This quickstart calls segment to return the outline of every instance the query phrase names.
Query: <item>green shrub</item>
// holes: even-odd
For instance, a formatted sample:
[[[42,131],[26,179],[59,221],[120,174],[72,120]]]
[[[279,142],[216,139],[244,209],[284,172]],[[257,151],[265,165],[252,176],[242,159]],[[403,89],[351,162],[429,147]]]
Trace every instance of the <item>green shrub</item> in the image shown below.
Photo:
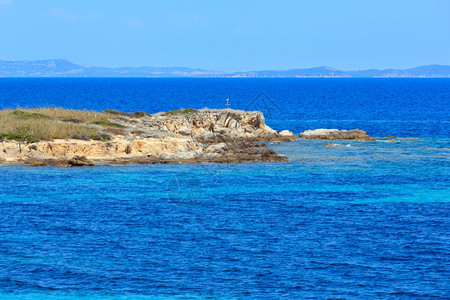
[[[91,124],[97,125],[105,127],[109,127],[122,128],[126,128],[126,126],[108,121],[95,121],[90,123]]]
[[[91,133],[90,139],[94,140],[107,141],[108,141],[112,139],[110,135],[106,134],[96,133],[92,134]]]
[[[198,110],[191,108],[186,108],[188,109],[183,109],[168,111],[162,114],[165,116],[173,116],[189,114],[194,114],[198,112]]]
[[[139,117],[144,117],[152,115],[144,111],[136,111],[134,114],[134,116]]]
[[[128,113],[117,110],[109,109],[105,109],[103,112],[103,113],[108,114],[120,116],[132,116],[133,114]]]
[[[50,119],[50,117],[40,113],[31,112],[27,112],[22,110],[15,110],[11,112],[11,115],[21,119]]]
[[[23,133],[6,133],[0,135],[0,140],[8,140],[25,141],[28,143],[34,143],[38,141],[38,139],[37,138],[27,134]]]

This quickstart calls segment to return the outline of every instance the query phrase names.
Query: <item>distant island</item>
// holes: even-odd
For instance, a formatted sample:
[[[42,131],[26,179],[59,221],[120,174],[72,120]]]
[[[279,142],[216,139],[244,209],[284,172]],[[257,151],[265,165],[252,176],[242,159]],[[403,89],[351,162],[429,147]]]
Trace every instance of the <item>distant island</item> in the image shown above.
[[[351,71],[344,71],[329,67],[319,67],[304,69],[276,70],[267,70],[226,73],[226,72],[180,67],[125,67],[115,68],[79,65],[63,59],[56,59],[52,60],[0,60],[0,77],[218,77],[227,78],[231,77],[236,78],[450,78],[450,66],[446,65],[430,65],[401,70],[397,69],[386,69],[384,70],[374,69]]]

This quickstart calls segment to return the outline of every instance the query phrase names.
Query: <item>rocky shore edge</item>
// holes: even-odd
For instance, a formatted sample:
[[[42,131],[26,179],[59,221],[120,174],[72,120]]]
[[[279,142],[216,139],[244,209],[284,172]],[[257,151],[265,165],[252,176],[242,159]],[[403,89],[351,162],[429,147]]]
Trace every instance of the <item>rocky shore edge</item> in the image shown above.
[[[115,111],[115,117],[109,120],[110,126],[91,125],[97,130],[111,136],[107,141],[74,139],[57,139],[27,143],[26,141],[4,140],[0,142],[0,163],[7,164],[26,164],[32,166],[43,166],[50,165],[63,167],[82,166],[92,166],[98,164],[110,164],[115,165],[134,164],[200,163],[205,162],[220,163],[265,162],[279,162],[288,161],[287,157],[279,154],[267,147],[266,142],[283,142],[297,140],[296,136],[290,131],[277,132],[266,125],[262,112],[251,112],[228,109],[205,109],[199,110],[187,109],[153,114],[142,113],[138,115]]]
[[[119,165],[132,164],[214,163],[277,162],[284,162],[290,160],[285,156],[277,153],[268,147],[267,143],[272,142],[276,143],[294,141],[299,138],[292,132],[287,130],[279,132],[266,125],[263,114],[256,111],[252,112],[229,109],[186,109],[153,114],[141,112],[132,114],[108,109],[109,121],[98,124],[99,122],[89,123],[90,128],[109,138],[105,140],[85,139],[56,139],[36,141],[0,139],[0,164],[24,164],[32,166],[57,166],[61,167],[92,166],[99,164]],[[363,130],[314,129],[301,132],[298,137],[305,139],[375,141]],[[77,121],[72,119],[55,120],[59,124]]]

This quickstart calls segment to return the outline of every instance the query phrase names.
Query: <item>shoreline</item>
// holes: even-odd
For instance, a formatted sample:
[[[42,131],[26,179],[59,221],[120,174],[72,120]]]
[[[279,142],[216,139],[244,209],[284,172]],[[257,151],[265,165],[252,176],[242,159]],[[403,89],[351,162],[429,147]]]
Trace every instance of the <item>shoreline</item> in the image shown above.
[[[13,121],[33,123],[27,126],[34,128],[46,122],[48,127],[56,127],[51,134],[57,137],[63,136],[62,130],[81,131],[91,135],[89,139],[84,135],[79,138],[49,138],[42,140],[37,139],[38,134],[32,131],[24,132],[0,133],[0,164],[21,164],[35,166],[51,165],[64,167],[77,166],[92,166],[96,164],[151,164],[184,163],[231,163],[254,162],[288,161],[287,157],[276,153],[266,146],[265,142],[284,142],[298,139],[292,132],[286,131],[279,132],[266,125],[262,112],[251,112],[228,109],[188,109],[149,114],[145,112],[128,113],[112,110],[105,110],[102,114],[96,113],[94,118],[102,118],[96,121],[67,118],[68,110],[56,109],[37,109],[31,110],[17,109],[1,112]],[[70,114],[82,116],[91,112],[70,110]],[[64,113],[65,117],[60,117]]]
[[[11,132],[0,132],[0,164],[43,166],[49,165],[63,167],[105,165],[146,164],[174,164],[279,162],[289,161],[288,157],[272,150],[266,143],[271,142],[277,143],[294,141],[299,138],[291,131],[285,130],[279,132],[266,125],[264,115],[260,112],[229,109],[184,109],[150,114],[142,111],[129,113],[108,109],[101,113],[89,111],[69,110],[56,108],[46,109],[19,109],[0,111],[0,121],[4,126],[0,128],[10,128]],[[298,137],[306,140],[316,139],[329,141],[341,140],[375,141],[363,130],[314,129],[301,132]],[[333,145],[325,144],[327,148]]]

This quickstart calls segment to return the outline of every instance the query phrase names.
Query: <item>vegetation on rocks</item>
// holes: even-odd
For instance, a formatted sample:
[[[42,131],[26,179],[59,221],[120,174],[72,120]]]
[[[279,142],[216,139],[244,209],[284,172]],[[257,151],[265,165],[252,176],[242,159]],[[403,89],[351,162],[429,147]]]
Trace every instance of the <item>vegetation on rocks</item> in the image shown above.
[[[101,121],[96,121],[89,123],[92,124],[107,127],[123,128],[127,128],[124,126],[113,122],[100,120]]]
[[[117,110],[109,109],[105,109],[103,112],[103,113],[116,116],[133,117],[140,117],[138,118],[144,117],[152,115],[148,113],[143,111],[137,111],[133,113],[129,113]]]
[[[21,133],[17,132],[19,133],[4,133],[0,134],[0,141],[7,140],[12,140],[21,141],[25,142],[30,143],[36,142],[37,140],[36,138],[27,134]]]
[[[26,120],[31,119],[51,119],[48,116],[40,113],[23,111],[24,110],[15,110],[11,112],[11,116],[12,115],[18,118]]]
[[[117,110],[109,109],[105,109],[103,112],[103,113],[117,116],[128,116],[132,115],[132,114],[125,112]]]
[[[152,115],[144,111],[136,111],[134,114],[134,116],[139,117],[143,117],[150,116]]]
[[[198,112],[198,110],[191,108],[186,108],[188,109],[183,109],[167,111],[168,112],[163,113],[164,116],[173,116],[189,114],[194,114]]]

